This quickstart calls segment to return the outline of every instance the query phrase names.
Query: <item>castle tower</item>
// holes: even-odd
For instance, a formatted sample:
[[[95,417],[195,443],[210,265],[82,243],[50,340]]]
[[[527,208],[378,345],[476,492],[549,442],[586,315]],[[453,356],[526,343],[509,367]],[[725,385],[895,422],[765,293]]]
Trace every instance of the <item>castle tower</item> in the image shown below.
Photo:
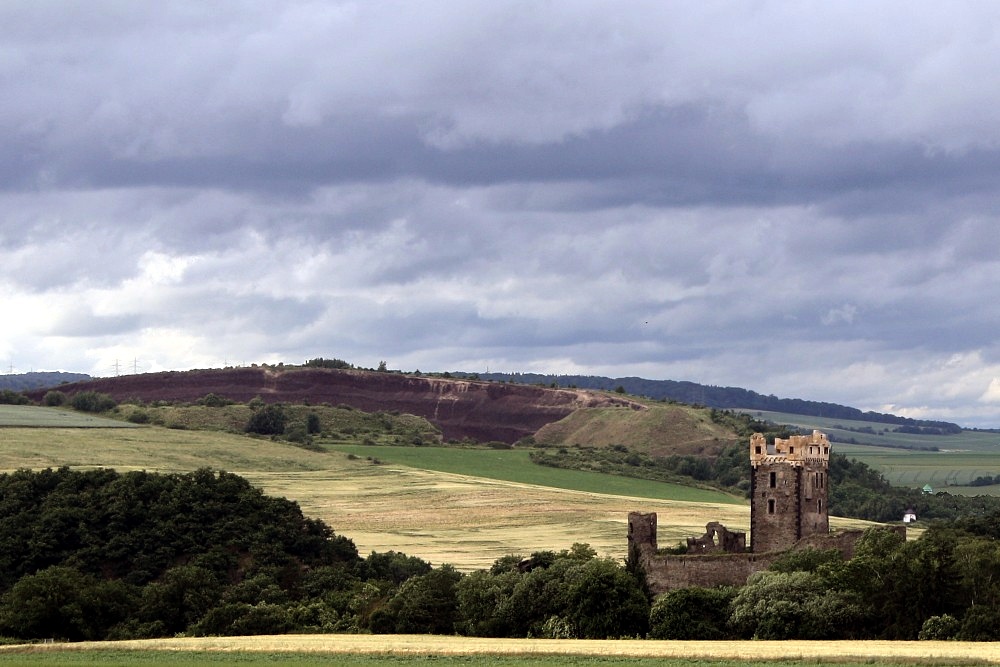
[[[815,429],[811,436],[797,435],[785,439],[776,438],[774,444],[768,445],[763,435],[757,432],[750,438],[751,484],[751,551],[758,553],[785,550],[801,538],[812,534],[829,532],[827,479],[830,445],[827,436]]]

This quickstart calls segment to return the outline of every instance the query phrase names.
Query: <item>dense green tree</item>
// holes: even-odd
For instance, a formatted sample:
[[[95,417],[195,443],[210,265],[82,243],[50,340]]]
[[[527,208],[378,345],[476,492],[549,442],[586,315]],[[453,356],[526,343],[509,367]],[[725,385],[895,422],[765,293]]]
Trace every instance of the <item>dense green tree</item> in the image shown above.
[[[567,573],[565,594],[566,606],[561,615],[568,621],[580,638],[595,639],[642,636],[646,634],[650,609],[649,603],[638,582],[620,565],[610,560],[594,558]]]
[[[262,435],[282,435],[285,431],[287,420],[287,414],[282,406],[275,404],[269,404],[253,411],[245,428],[248,433],[254,433]]]
[[[25,405],[31,402],[25,394],[8,389],[0,390],[0,404],[19,405]]]
[[[50,390],[43,396],[42,403],[44,406],[51,407],[59,407],[65,405],[67,401],[66,393],[58,390]]]
[[[651,608],[649,637],[655,639],[692,640],[715,640],[730,639],[732,635],[728,627],[730,606],[738,590],[731,587],[714,588],[692,587],[669,591],[657,598]]]
[[[137,600],[137,590],[121,582],[103,582],[94,577],[65,566],[54,566],[21,578],[0,600],[0,634],[25,638],[59,638],[73,640],[91,640],[103,638],[112,627],[128,618],[134,611]]]
[[[80,391],[73,395],[70,400],[70,404],[74,409],[82,412],[95,413],[99,413],[109,411],[117,406],[117,402],[109,395],[93,391]]]
[[[319,357],[320,358],[309,359],[304,366],[311,367],[338,369],[351,369],[355,367],[351,364],[341,359],[326,359]]]
[[[463,575],[449,565],[444,565],[423,575],[413,577],[404,582],[397,592],[385,607],[372,617],[371,631],[378,633],[437,634],[454,634],[457,619],[458,603],[456,586]]]

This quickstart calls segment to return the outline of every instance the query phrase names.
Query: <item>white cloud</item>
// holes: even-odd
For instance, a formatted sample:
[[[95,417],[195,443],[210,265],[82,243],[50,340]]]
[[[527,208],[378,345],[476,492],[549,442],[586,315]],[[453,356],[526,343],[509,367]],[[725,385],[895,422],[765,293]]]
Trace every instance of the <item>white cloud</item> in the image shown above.
[[[114,360],[142,359],[153,369],[330,356],[428,370],[462,368],[652,376],[749,387],[758,391],[996,425],[1000,348],[991,333],[1000,314],[1000,265],[994,245],[996,185],[1000,180],[995,62],[1000,50],[998,8],[976,3],[944,8],[903,3],[842,3],[806,8],[779,2],[620,5],[594,2],[353,3],[265,2],[224,7],[192,2],[116,6],[103,13],[75,4],[17,3],[0,5],[0,282],[5,298],[0,350],[14,366],[107,372]]]

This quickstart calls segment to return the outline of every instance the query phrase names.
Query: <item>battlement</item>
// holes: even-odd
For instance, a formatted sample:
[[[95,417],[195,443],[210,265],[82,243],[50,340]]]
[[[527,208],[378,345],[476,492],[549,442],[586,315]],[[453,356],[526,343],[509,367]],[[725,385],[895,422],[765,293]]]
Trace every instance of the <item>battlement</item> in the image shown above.
[[[776,438],[773,444],[768,444],[762,433],[754,433],[750,440],[750,457],[751,465],[755,468],[762,464],[786,463],[795,467],[800,467],[806,464],[826,466],[829,460],[830,444],[827,435],[815,429],[811,435],[794,435],[786,439]]]

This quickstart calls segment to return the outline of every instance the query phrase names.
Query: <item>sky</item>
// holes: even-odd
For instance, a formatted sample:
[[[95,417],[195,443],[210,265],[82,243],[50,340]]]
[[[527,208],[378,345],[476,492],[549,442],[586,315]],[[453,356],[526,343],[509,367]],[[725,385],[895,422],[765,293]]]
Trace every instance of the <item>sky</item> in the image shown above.
[[[88,2],[13,0],[0,4],[0,357],[4,371],[65,370],[95,375],[341,358],[359,366],[425,371],[531,372],[686,380],[982,427],[1000,427],[1000,68],[1000,2],[549,1],[351,2],[246,1]]]

